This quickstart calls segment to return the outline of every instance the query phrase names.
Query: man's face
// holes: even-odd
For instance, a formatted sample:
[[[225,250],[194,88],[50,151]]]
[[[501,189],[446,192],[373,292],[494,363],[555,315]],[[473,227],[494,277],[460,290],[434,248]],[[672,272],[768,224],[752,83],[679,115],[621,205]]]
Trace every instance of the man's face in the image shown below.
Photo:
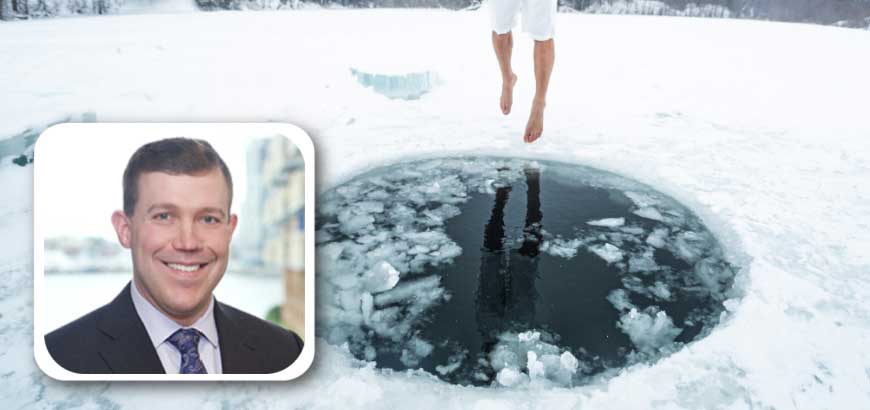
[[[131,250],[134,270],[134,283],[145,298],[166,315],[183,325],[190,325],[204,313],[210,303],[213,289],[217,286],[227,267],[230,241],[237,222],[236,216],[229,214],[229,190],[223,175],[217,168],[200,175],[172,175],[160,172],[143,173],[138,180],[138,197],[132,216],[128,217],[121,211],[116,211],[112,219],[121,244]]]

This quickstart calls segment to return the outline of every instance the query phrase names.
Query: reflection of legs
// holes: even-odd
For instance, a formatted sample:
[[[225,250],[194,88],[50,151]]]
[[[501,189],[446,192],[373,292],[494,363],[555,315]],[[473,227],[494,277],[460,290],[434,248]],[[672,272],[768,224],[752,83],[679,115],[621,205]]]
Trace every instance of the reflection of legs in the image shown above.
[[[505,281],[507,270],[504,248],[505,233],[504,214],[511,187],[501,187],[496,190],[495,201],[490,218],[484,230],[484,239],[481,251],[481,260],[480,271],[476,302],[476,319],[483,343],[482,351],[486,356],[492,351],[497,343],[498,334],[503,331],[503,325],[508,295],[506,294]],[[489,367],[483,370],[491,380],[495,375]]]
[[[492,41],[502,78],[502,91],[500,99],[500,106],[501,110],[505,115],[509,114],[512,106],[512,91],[517,79],[511,68],[511,59],[513,44],[513,40],[512,33],[498,34],[494,30],[492,33]]]
[[[499,251],[503,249],[503,244],[505,235],[504,224],[504,209],[506,205],[511,187],[501,187],[497,189],[495,201],[490,218],[485,228],[484,246],[485,250],[492,251]]]
[[[534,257],[538,255],[542,239],[541,228],[541,223],[543,216],[541,211],[540,194],[540,170],[528,168],[525,171],[527,187],[527,205],[523,239],[519,254],[529,257]]]
[[[534,58],[536,89],[531,111],[524,135],[524,141],[528,143],[533,142],[542,136],[543,128],[543,115],[546,102],[546,97],[548,86],[554,63],[555,56],[554,45],[554,40],[551,38],[544,41],[535,41],[534,52]]]
[[[484,231],[484,240],[481,252],[481,262],[476,304],[478,326],[484,339],[491,338],[500,328],[500,324],[504,315],[506,299],[504,281],[504,277],[506,269],[503,248],[505,238],[504,211],[508,198],[510,187],[502,187],[497,190],[492,213]]]
[[[527,202],[526,215],[521,245],[518,251],[511,251],[509,260],[510,268],[509,282],[511,286],[508,296],[508,306],[506,310],[506,319],[530,326],[535,319],[535,303],[537,295],[535,285],[535,281],[538,276],[538,256],[542,239],[541,226],[543,215],[541,211],[540,192],[540,172],[536,169],[526,168],[525,172],[527,189]]]

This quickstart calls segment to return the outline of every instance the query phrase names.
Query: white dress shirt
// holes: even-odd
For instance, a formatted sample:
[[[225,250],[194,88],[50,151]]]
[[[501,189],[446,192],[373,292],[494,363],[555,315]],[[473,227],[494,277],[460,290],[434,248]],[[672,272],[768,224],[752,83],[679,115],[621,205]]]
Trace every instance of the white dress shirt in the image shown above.
[[[162,365],[167,374],[180,374],[181,360],[181,352],[167,340],[177,330],[185,327],[177,323],[163,314],[142,296],[134,281],[131,285],[131,294],[134,307],[144,326],[156,350]],[[199,356],[208,374],[222,374],[222,368],[218,335],[214,318],[214,297],[211,301],[205,313],[192,325],[187,328],[195,328],[205,336],[199,339],[198,348]]]

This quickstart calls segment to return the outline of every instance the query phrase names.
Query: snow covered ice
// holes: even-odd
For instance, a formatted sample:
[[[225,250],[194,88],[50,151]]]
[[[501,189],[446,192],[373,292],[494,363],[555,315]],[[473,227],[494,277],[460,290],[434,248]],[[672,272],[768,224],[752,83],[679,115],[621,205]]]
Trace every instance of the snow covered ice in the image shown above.
[[[749,21],[559,14],[557,63],[551,85],[544,138],[529,147],[520,141],[531,94],[531,46],[523,36],[517,35],[514,59],[519,77],[512,116],[504,117],[497,108],[499,85],[484,13],[419,10],[324,10],[280,13],[236,12],[114,16],[0,23],[2,101],[0,105],[0,138],[6,139],[90,112],[100,121],[285,121],[299,124],[311,134],[317,149],[319,191],[326,192],[381,164],[438,156],[472,153],[582,163],[640,181],[686,205],[722,244],[725,259],[741,267],[733,286],[743,297],[723,300],[722,322],[708,335],[653,363],[641,362],[572,389],[523,384],[521,370],[499,378],[516,387],[487,389],[450,385],[423,371],[385,371],[326,341],[330,334],[318,333],[315,367],[295,382],[275,384],[232,383],[206,384],[59,383],[44,376],[35,365],[32,352],[32,168],[12,164],[17,152],[0,157],[0,313],[2,394],[10,407],[149,407],[157,389],[168,404],[198,408],[337,408],[351,403],[360,408],[656,408],[870,408],[870,282],[870,221],[870,144],[865,102],[870,94],[868,32],[820,26]],[[360,86],[349,71],[352,66],[371,73],[437,71],[445,82],[417,100],[391,100]],[[666,294],[656,285],[628,281],[617,318],[630,313],[637,292]],[[439,260],[435,252],[455,252],[445,237],[415,238],[425,262]],[[671,247],[676,233],[662,229],[637,239],[657,249]],[[604,239],[617,248],[640,245],[608,227]],[[550,244],[561,238],[581,258],[583,247],[570,232],[554,232]],[[384,258],[402,276],[411,271],[412,260]],[[704,287],[716,288],[717,278],[700,268],[696,277],[709,279]],[[665,320],[657,321],[663,339],[671,333]],[[359,282],[334,280],[351,290]],[[370,191],[372,201],[383,201],[383,193]],[[373,209],[353,211],[376,218]],[[425,353],[425,344],[405,355]],[[408,210],[394,209],[399,221]],[[659,212],[664,220],[681,216]],[[318,269],[331,262],[320,256]],[[357,233],[371,228],[360,222]],[[622,261],[632,266],[633,253]],[[657,314],[647,322],[655,329]]]

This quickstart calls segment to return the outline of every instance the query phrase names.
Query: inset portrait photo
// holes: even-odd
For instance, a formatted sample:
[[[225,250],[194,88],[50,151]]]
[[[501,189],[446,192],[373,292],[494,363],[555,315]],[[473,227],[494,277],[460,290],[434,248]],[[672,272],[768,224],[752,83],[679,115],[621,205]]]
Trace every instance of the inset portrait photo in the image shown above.
[[[48,375],[58,380],[289,380],[303,374],[314,358],[314,277],[313,236],[314,155],[311,140],[299,127],[283,124],[90,124],[56,124],[38,138],[34,153],[34,350],[37,364]]]

